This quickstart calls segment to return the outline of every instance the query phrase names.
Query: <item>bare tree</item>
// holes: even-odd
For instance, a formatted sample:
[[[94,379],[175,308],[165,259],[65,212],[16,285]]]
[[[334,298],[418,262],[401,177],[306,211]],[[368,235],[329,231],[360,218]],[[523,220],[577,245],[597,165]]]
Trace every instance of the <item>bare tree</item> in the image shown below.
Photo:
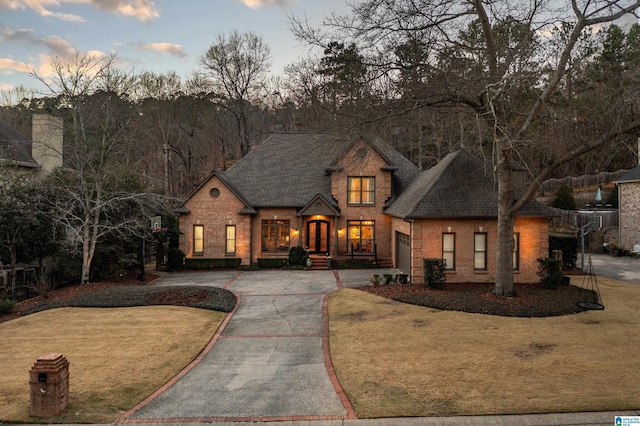
[[[223,34],[217,36],[216,40],[201,58],[200,62],[208,77],[215,100],[222,106],[228,109],[235,117],[238,135],[240,142],[240,153],[243,157],[249,152],[251,144],[249,125],[249,116],[252,103],[257,104],[265,93],[265,78],[270,66],[270,50],[261,37],[252,32],[240,33],[234,30],[227,36]]]
[[[598,117],[577,117],[574,126],[581,134],[568,141],[550,141],[545,130],[566,123],[566,106],[573,100],[561,97],[562,88],[567,82],[572,56],[585,31],[611,22],[638,9],[640,2],[625,0],[574,0],[570,2],[499,0],[400,0],[392,2],[372,0],[351,3],[351,14],[346,16],[332,15],[325,22],[328,33],[312,27],[303,20],[292,18],[292,29],[299,38],[321,47],[337,33],[373,50],[417,40],[428,49],[420,64],[427,72],[428,89],[416,98],[411,108],[442,106],[462,106],[478,117],[491,132],[493,157],[498,200],[498,242],[495,293],[504,296],[515,295],[512,259],[514,240],[513,234],[516,214],[534,197],[540,183],[560,166],[586,153],[640,129],[640,119],[629,104],[615,115],[616,119],[602,123]],[[545,165],[532,176],[530,185],[520,194],[515,190],[512,177],[513,163],[521,163],[533,147],[545,154]],[[568,30],[563,38],[553,37],[560,26]],[[395,72],[394,60],[390,59],[385,65],[390,72]],[[600,125],[581,126],[594,119]]]
[[[16,276],[16,269],[19,253],[23,248],[29,235],[28,231],[36,222],[31,208],[32,202],[31,198],[33,186],[31,173],[20,171],[18,167],[13,167],[10,163],[0,164],[0,255],[4,260],[4,264],[8,263],[11,271],[11,291],[15,292]]]
[[[89,282],[91,266],[97,244],[107,235],[129,235],[149,228],[148,219],[163,210],[165,205],[163,198],[154,194],[144,192],[137,176],[120,165],[125,152],[125,147],[130,141],[127,129],[134,113],[127,96],[134,87],[135,76],[117,70],[114,65],[115,56],[98,57],[77,53],[73,63],[66,63],[55,57],[52,62],[53,75],[48,76],[32,71],[31,75],[46,85],[51,95],[56,98],[58,113],[66,116],[64,157],[65,167],[57,169],[47,177],[49,191],[50,213],[58,226],[63,229],[69,244],[81,247],[82,257],[81,282]]]

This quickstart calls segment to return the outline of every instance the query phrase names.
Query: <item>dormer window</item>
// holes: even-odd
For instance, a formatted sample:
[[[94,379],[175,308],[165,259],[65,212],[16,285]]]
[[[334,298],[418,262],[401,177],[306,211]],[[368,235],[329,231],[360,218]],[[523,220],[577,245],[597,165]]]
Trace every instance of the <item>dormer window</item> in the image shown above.
[[[375,177],[348,177],[348,204],[353,205],[373,205],[375,202]]]

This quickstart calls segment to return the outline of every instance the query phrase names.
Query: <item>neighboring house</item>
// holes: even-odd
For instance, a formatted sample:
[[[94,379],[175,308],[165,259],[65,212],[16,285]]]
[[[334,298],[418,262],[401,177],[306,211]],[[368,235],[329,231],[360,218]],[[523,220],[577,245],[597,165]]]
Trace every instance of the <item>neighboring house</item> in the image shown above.
[[[6,164],[17,167],[23,170],[30,170],[41,176],[63,165],[63,119],[44,114],[33,114],[32,119],[32,140],[28,139],[0,120],[0,164]],[[0,259],[0,288],[5,287],[9,281],[9,269],[3,269],[2,261],[7,259]],[[20,264],[15,271],[22,276],[21,282],[26,282],[28,272],[35,269],[29,265]]]
[[[26,138],[0,120],[0,162],[10,163],[22,168],[32,169],[42,173],[47,173],[63,165],[63,128],[62,119],[46,114],[33,114],[32,119],[32,140]]]
[[[0,161],[5,162],[9,162],[20,167],[35,169],[39,169],[40,165],[33,159],[31,152],[31,141],[27,139],[5,123],[0,120]]]
[[[246,265],[257,262],[258,258],[287,258],[290,247],[303,245],[312,254],[340,257],[364,257],[377,259],[383,264],[391,264],[412,276],[412,280],[422,280],[422,259],[428,257],[448,259],[448,281],[488,282],[495,273],[495,258],[497,205],[493,181],[485,177],[483,164],[464,151],[453,152],[432,169],[422,172],[398,152],[378,138],[339,136],[324,134],[277,134],[271,136],[228,170],[208,177],[177,210],[181,232],[180,247],[188,257],[218,258],[237,257]],[[536,202],[531,202],[516,222],[517,249],[514,254],[518,282],[538,281],[536,257],[548,257],[548,211]]]
[[[624,248],[629,249],[633,249],[635,245],[640,244],[640,164],[628,172],[615,182],[618,186],[619,220],[619,245]]]

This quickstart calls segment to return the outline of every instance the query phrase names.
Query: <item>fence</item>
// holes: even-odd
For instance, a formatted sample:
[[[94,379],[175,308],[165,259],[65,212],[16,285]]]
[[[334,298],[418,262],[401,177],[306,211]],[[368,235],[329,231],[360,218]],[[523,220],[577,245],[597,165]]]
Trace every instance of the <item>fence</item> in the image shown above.
[[[553,208],[549,208],[553,211],[553,216],[551,220],[551,227],[581,227],[585,225],[595,217],[599,219],[600,228],[617,228],[619,225],[618,209],[588,210],[565,210]]]
[[[621,177],[629,171],[627,170],[619,170],[614,172],[604,172],[594,175],[586,175],[574,177],[568,176],[561,179],[548,179],[541,184],[540,190],[545,193],[554,193],[561,185],[565,184],[572,188],[579,188],[598,187],[613,182]]]

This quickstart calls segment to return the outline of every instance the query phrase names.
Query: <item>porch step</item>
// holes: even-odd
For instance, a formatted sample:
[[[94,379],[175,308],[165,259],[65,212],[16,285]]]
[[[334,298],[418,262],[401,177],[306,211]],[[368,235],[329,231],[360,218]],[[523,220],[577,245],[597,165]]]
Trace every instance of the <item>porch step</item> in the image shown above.
[[[327,262],[326,257],[321,255],[317,256],[311,255],[310,257],[312,261],[312,265],[311,267],[307,267],[304,269],[309,270],[327,270],[331,268],[327,267]]]
[[[393,263],[392,259],[378,259],[378,264],[380,268],[393,268]]]

